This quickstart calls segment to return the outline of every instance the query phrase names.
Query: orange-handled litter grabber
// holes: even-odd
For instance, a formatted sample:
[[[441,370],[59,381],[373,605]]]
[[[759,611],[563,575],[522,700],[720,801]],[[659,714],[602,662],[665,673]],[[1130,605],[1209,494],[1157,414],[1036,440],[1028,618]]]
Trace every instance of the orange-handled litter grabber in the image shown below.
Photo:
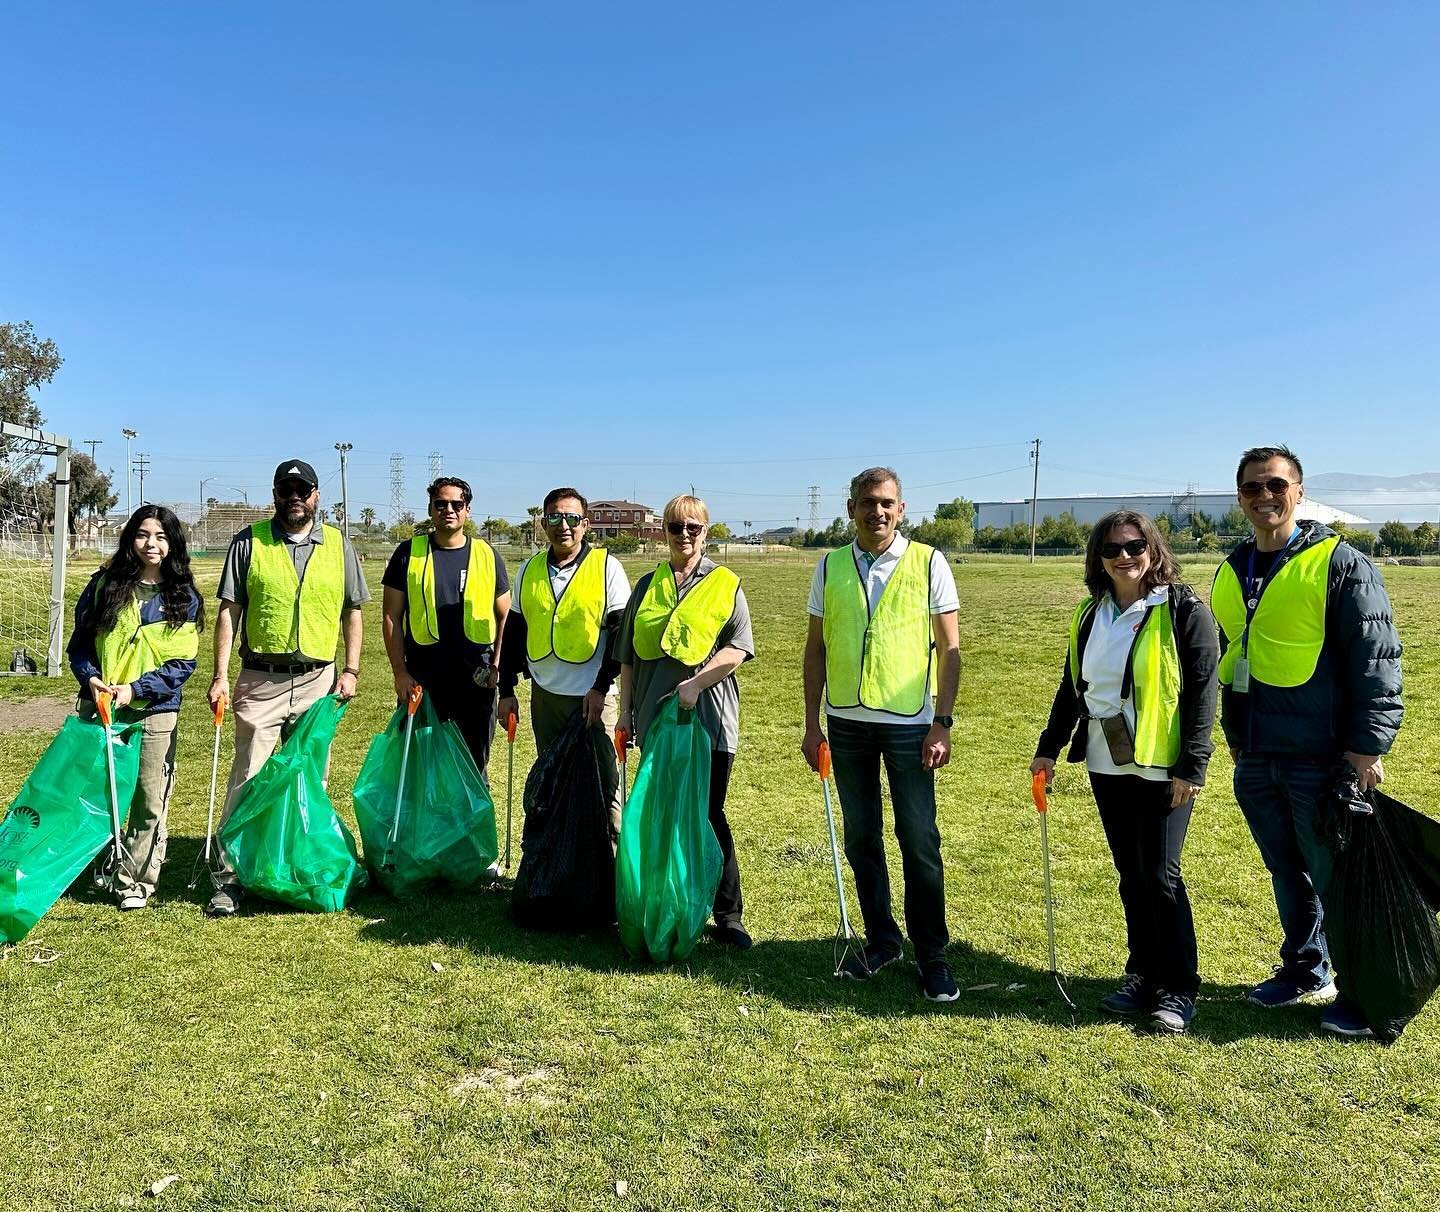
[[[408,769],[408,760],[413,735],[414,719],[423,695],[423,689],[417,684],[409,692],[405,705],[407,714],[400,776],[396,791],[395,809],[391,828],[387,840],[387,846],[382,864],[382,870],[395,871],[394,852],[397,843],[403,799],[403,795]]]
[[[511,848],[513,807],[514,746],[518,724],[517,713],[512,710],[506,715],[505,728],[507,739],[507,809],[504,869],[509,873],[511,861]]]
[[[629,733],[625,728],[617,726],[614,731],[613,741],[619,770],[620,786],[622,794],[622,811],[627,801],[628,795],[628,777],[627,766],[629,742]]]
[[[1037,771],[1032,778],[1032,797],[1040,816],[1045,896],[1045,910],[1048,945],[1049,973],[1052,977],[1061,996],[1073,1019],[1077,1012],[1077,1007],[1070,997],[1058,970],[1055,939],[1050,851],[1048,840],[1048,783],[1045,771]]]
[[[101,691],[95,696],[96,708],[104,729],[112,831],[112,851],[110,861],[104,865],[109,876],[119,869],[123,857],[129,857],[124,845],[118,803],[118,794],[113,747],[114,735],[112,727],[113,719],[113,697],[109,691]]]
[[[818,750],[818,763],[830,844],[840,917],[835,937],[833,953],[835,976],[839,977],[847,955],[853,955],[868,972],[863,942],[853,929],[849,918],[840,859],[840,852],[830,792],[831,766],[831,752],[827,741],[821,741]]]
[[[216,703],[213,714],[214,728],[214,737],[212,753],[212,770],[209,793],[209,802],[207,816],[207,829],[203,851],[195,867],[189,887],[193,889],[197,886],[201,869],[210,866],[214,829],[215,805],[218,775],[218,762],[223,721],[228,703],[227,695],[222,694]]]

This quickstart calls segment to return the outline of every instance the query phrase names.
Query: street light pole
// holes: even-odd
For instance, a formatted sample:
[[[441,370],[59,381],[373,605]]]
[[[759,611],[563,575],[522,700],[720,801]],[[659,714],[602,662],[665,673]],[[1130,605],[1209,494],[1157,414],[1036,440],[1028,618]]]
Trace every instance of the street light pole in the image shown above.
[[[348,495],[347,472],[348,454],[353,448],[353,444],[348,442],[338,442],[333,445],[339,453],[342,503],[342,523],[344,536],[348,540],[350,536],[350,512],[348,508]]]
[[[126,438],[127,454],[126,512],[128,518],[133,511],[132,498],[132,482],[133,474],[132,470],[131,445],[132,440],[138,436],[138,431],[128,428],[122,428],[122,435]]]

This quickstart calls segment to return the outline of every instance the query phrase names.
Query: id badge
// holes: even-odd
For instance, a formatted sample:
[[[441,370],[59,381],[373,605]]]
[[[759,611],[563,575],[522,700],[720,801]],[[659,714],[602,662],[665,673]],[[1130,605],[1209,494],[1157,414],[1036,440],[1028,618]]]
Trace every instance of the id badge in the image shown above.
[[[1240,657],[1235,661],[1231,688],[1233,692],[1243,694],[1248,693],[1250,686],[1250,669],[1248,659],[1244,657]]]

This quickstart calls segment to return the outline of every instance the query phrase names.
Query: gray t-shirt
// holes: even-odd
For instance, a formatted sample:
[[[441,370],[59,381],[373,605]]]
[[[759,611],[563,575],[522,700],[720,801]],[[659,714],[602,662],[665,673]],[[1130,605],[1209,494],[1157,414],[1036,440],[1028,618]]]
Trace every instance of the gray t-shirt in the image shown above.
[[[653,578],[654,572],[641,576],[629,598],[616,639],[615,659],[634,668],[632,703],[637,734],[635,743],[643,749],[645,738],[663,700],[700,667],[686,665],[665,654],[653,661],[637,658],[633,646],[635,616]],[[701,693],[697,706],[698,719],[710,734],[715,751],[736,753],[739,736],[739,688],[734,673]],[[755,656],[750,614],[743,589],[737,589],[734,611],[719,633],[715,644],[702,666],[719,650],[731,646],[745,652],[747,661]],[[701,579],[717,567],[713,561],[703,557],[691,577],[677,588],[681,600]]]
[[[247,527],[233,536],[222,570],[217,596],[220,601],[238,603],[244,611],[248,600],[247,587],[253,544],[251,529]],[[370,600],[371,595],[354,549],[342,535],[344,558],[343,608],[355,608]],[[314,546],[326,542],[323,527],[317,522],[306,536],[298,537],[281,532],[287,543],[298,578],[302,580]],[[301,660],[300,654],[251,654],[245,641],[243,613],[239,631],[242,656],[253,655]]]

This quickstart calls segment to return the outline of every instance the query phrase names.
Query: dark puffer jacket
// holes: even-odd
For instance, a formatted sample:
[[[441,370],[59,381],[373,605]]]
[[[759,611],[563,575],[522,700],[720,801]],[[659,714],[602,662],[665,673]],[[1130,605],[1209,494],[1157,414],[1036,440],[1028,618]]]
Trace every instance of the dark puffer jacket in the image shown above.
[[[1401,645],[1382,578],[1370,559],[1342,540],[1332,551],[1325,604],[1325,635],[1316,671],[1309,681],[1297,687],[1274,687],[1253,681],[1246,695],[1221,686],[1222,727],[1229,747],[1242,752],[1333,760],[1347,751],[1370,755],[1388,754],[1402,721]],[[1278,557],[1267,581],[1298,553],[1336,534],[1320,522],[1300,521],[1301,536]],[[1253,539],[1241,544],[1227,559],[1243,586]],[[1223,632],[1220,639],[1222,655],[1228,644]]]

